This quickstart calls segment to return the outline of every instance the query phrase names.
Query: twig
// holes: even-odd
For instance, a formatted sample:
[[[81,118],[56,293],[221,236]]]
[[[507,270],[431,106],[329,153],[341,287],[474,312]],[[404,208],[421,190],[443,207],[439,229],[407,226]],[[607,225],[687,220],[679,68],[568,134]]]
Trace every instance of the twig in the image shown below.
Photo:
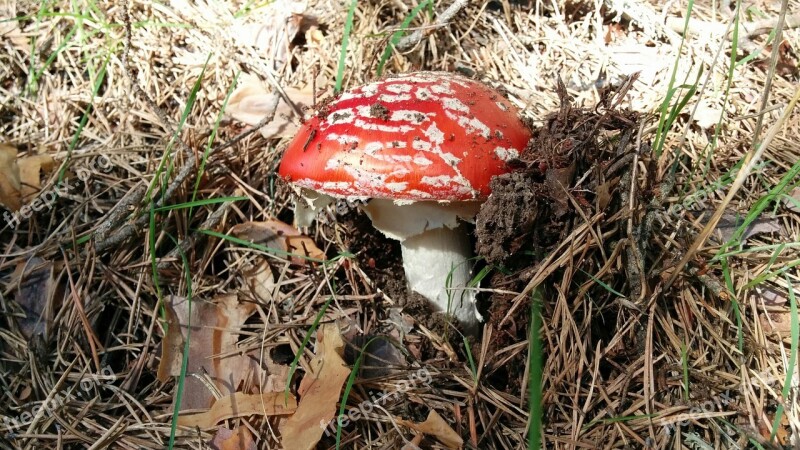
[[[768,103],[772,80],[774,76],[780,51],[782,35],[786,13],[788,6],[788,0],[782,0],[781,5],[781,9],[775,25],[775,37],[771,54],[769,70],[765,79],[765,84],[762,95],[761,110],[766,109]],[[756,126],[753,135],[753,145],[757,143],[762,128],[764,115],[760,115],[757,120]],[[795,23],[800,22],[800,20],[796,20]]]
[[[206,234],[196,231],[179,243],[179,245],[171,250],[166,256],[162,258],[157,265],[158,269],[164,269],[168,267],[170,263],[193,247],[197,240],[206,236]],[[207,229],[215,227],[220,222],[231,206],[234,202],[225,202],[204,221],[199,229]]]
[[[728,40],[732,40],[732,33],[730,33],[730,26],[722,23],[705,21],[699,19],[691,18],[689,20],[688,32],[707,35],[714,34],[723,34]],[[740,28],[746,32],[739,36],[741,39],[750,39],[771,32],[779,23],[780,17],[748,22],[740,22]],[[685,18],[675,17],[668,17],[666,20],[666,25],[670,30],[682,34],[684,30]],[[791,15],[785,17],[785,28],[795,28],[800,27],[800,15]]]
[[[445,25],[462,9],[470,2],[467,0],[455,0],[451,5],[440,14],[438,15],[433,27],[428,27],[424,30],[417,30],[409,35],[402,38],[395,46],[397,50],[402,51],[412,47],[421,41],[425,37],[430,34],[433,30]]]
[[[663,23],[656,12],[647,2],[643,2],[632,0],[603,0],[603,3],[609,12],[616,12],[616,16],[611,20],[618,21],[623,17],[637,24],[643,30],[653,38],[658,39],[665,37],[673,44],[680,42],[680,37]]]

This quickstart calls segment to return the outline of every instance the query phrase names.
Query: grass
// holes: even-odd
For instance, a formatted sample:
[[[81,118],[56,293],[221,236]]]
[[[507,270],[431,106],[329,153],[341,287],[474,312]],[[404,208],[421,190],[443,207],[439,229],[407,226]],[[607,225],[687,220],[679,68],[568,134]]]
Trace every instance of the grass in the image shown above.
[[[143,358],[156,353],[163,330],[149,313],[163,298],[187,292],[192,299],[245,290],[240,265],[252,258],[267,260],[280,282],[275,299],[258,303],[259,312],[242,332],[242,345],[261,348],[304,337],[301,350],[288,357],[294,370],[318,328],[299,331],[286,322],[310,323],[329,310],[331,299],[319,294],[331,263],[341,257],[354,258],[328,274],[339,285],[335,299],[357,326],[379,333],[400,327],[393,316],[404,300],[381,290],[380,265],[371,271],[361,263],[375,247],[350,248],[349,223],[320,224],[307,234],[339,256],[328,262],[305,257],[313,265],[287,264],[289,253],[224,234],[235,223],[290,217],[288,194],[273,174],[282,141],[255,135],[220,155],[231,171],[209,178],[209,152],[214,142],[238,133],[242,124],[222,117],[241,72],[265,65],[276,68],[277,79],[286,86],[301,87],[323,78],[337,89],[365,81],[389,71],[466,68],[502,82],[536,122],[557,106],[552,67],[572,67],[570,79],[589,80],[602,70],[618,77],[614,42],[597,49],[596,32],[577,25],[589,15],[554,25],[549,5],[543,3],[538,13],[515,8],[492,13],[471,2],[453,21],[433,30],[411,52],[395,52],[396,44],[429,9],[433,18],[444,6],[428,0],[407,7],[350,1],[340,10],[314,16],[326,40],[291,46],[291,62],[275,65],[268,54],[253,55],[253,67],[232,59],[224,66],[207,55],[239,50],[225,24],[231,16],[252,22],[272,4],[254,0],[233,8],[220,2],[207,4],[207,16],[167,4],[148,11],[132,7],[132,26],[138,30],[130,63],[138,82],[178,126],[170,130],[138,93],[133,97],[118,54],[122,25],[107,22],[105,6],[92,1],[20,3],[15,14],[27,42],[6,65],[15,71],[0,87],[9,102],[3,112],[2,131],[22,151],[70,153],[59,179],[81,163],[71,152],[114,151],[121,162],[82,191],[61,199],[49,217],[40,213],[27,222],[27,231],[0,230],[7,254],[0,256],[0,306],[9,312],[0,331],[4,357],[0,387],[10,398],[0,409],[2,416],[16,417],[49,394],[46,380],[88,373],[86,338],[76,331],[77,302],[54,293],[46,352],[32,352],[15,324],[16,269],[30,263],[31,256],[57,262],[75,281],[89,323],[101,324],[102,358],[110,361],[129,395],[77,399],[57,412],[57,419],[74,425],[85,437],[62,432],[66,446],[94,445],[93,440],[113,436],[112,446],[139,448],[141,440],[178,447],[172,405],[181,400],[183,382],[156,385]],[[722,247],[704,245],[693,260],[708,266],[707,277],[720,277],[731,299],[714,298],[700,279],[684,273],[671,289],[661,291],[660,275],[686,247],[697,224],[684,219],[648,241],[647,283],[660,297],[647,297],[646,315],[618,305],[630,295],[624,253],[600,276],[598,245],[609,253],[625,236],[614,210],[592,224],[604,243],[577,235],[558,261],[540,266],[546,277],[505,324],[493,323],[489,351],[433,328],[420,333],[425,317],[402,329],[403,343],[416,346],[420,364],[447,364],[418,395],[425,406],[435,409],[463,437],[474,431],[480,448],[535,448],[569,440],[577,447],[633,445],[650,434],[648,419],[665,416],[657,409],[701,398],[700,380],[715,386],[743,383],[745,373],[777,374],[780,385],[781,411],[745,406],[765,404],[748,384],[734,394],[730,408],[740,412],[739,419],[780,432],[781,419],[797,411],[784,376],[797,368],[797,299],[771,310],[792,317],[791,344],[759,326],[759,299],[752,289],[765,282],[784,296],[784,278],[795,282],[800,250],[796,214],[779,208],[799,176],[793,143],[798,130],[787,126],[785,146],[772,145],[769,164],[728,206],[752,221],[778,214],[782,232],[741,241],[741,231]],[[735,136],[747,136],[758,112],[739,97],[761,92],[760,54],[723,41],[722,68],[709,63],[709,43],[687,38],[674,44],[653,40],[660,55],[675,54],[665,77],[633,86],[630,105],[647,98],[650,89],[663,93],[656,104],[658,119],[655,134],[643,134],[663,157],[681,156],[673,167],[680,199],[711,208],[723,204],[714,192],[731,189],[737,172],[746,168]],[[55,246],[44,223],[68,222],[78,230],[91,229],[125,193],[142,180],[153,181],[151,195],[157,199],[181,161],[175,157],[179,136],[198,154],[195,178],[166,202],[133,205],[149,215],[145,231],[117,247],[95,255],[92,247]],[[218,229],[199,231],[214,240],[181,254],[179,270],[158,270],[154,264],[182,232],[202,228],[202,210],[241,199],[238,188],[260,195],[267,205],[242,201],[233,205]],[[337,445],[388,449],[410,430],[370,418],[356,422],[352,435],[338,428]],[[723,99],[725,107],[713,132],[695,127],[688,111],[698,98]],[[722,419],[698,419],[699,426],[680,436],[684,443],[730,442]],[[34,448],[55,446],[56,421],[47,416],[11,444]],[[510,285],[493,286],[489,265],[469,282],[503,301],[498,292],[520,292],[511,281],[529,276],[529,267],[503,272]],[[359,378],[360,358],[354,366],[337,409],[343,413],[356,388],[381,386]],[[698,1],[683,11],[685,18],[724,21]],[[638,186],[664,176],[641,154]],[[225,427],[272,427],[275,423],[254,418],[226,420]],[[786,79],[772,87],[772,102],[788,102]],[[639,31],[623,24],[622,44],[641,44]],[[261,433],[258,447],[279,447],[279,433]],[[697,77],[680,75],[690,56],[703,69]],[[653,374],[670,373],[667,385],[648,391]],[[410,418],[402,406],[386,405],[389,415]],[[686,145],[675,145],[678,126],[685,126]],[[738,10],[730,25],[738,38],[742,32]],[[449,362],[449,350],[463,345],[466,353]],[[642,324],[652,317],[652,333],[641,338]],[[577,93],[574,106],[588,106],[588,95]],[[773,35],[753,39],[762,48],[775,40]],[[693,359],[698,354],[713,361],[713,370]],[[629,398],[641,409],[618,408]],[[497,30],[498,25],[511,30],[506,42]],[[589,290],[578,299],[573,288],[585,285]],[[747,432],[732,426],[742,441]],[[118,411],[136,412],[121,420]],[[125,429],[111,431],[118,419]],[[532,84],[527,73],[541,74]],[[753,435],[750,447],[761,448]]]
[[[538,450],[541,446],[541,440],[543,413],[543,389],[542,384],[544,365],[544,358],[542,346],[539,335],[542,325],[541,307],[544,300],[541,289],[537,288],[532,291],[530,313],[531,321],[529,335],[529,348],[528,371],[529,375],[528,386],[528,406],[529,420],[527,428],[528,450]]]
[[[423,0],[418,5],[413,8],[409,14],[404,20],[397,31],[391,34],[389,41],[380,57],[376,71],[376,75],[379,77],[383,75],[384,67],[394,51],[396,45],[404,35],[411,23],[423,9],[432,5],[432,0]]]
[[[306,333],[290,365],[286,382],[285,395],[285,404],[288,404],[289,392],[291,385],[291,381],[297,368],[300,359],[305,350],[308,343],[318,327],[321,320],[330,304],[334,298],[332,294],[322,306],[316,315],[313,323],[309,330]]]
[[[793,375],[795,372],[795,367],[797,362],[798,342],[800,339],[800,320],[798,317],[798,308],[793,286],[792,280],[787,276],[785,276],[787,283],[790,288],[787,290],[789,298],[790,308],[791,343],[788,363],[786,367],[785,378],[781,393],[781,400],[777,408],[772,426],[772,430],[770,436],[770,443],[776,442],[775,441],[777,431],[780,427],[785,408],[785,404],[789,398]]]
[[[357,0],[352,0],[349,7],[344,26],[344,30],[342,38],[338,67],[336,73],[336,78],[334,90],[334,93],[338,93],[342,91],[344,74],[346,63],[347,53],[347,49],[351,32],[353,27],[353,23],[355,11],[357,4]]]
[[[192,277],[189,264],[185,254],[181,249],[180,254],[183,265],[184,274],[186,286],[186,299],[188,306],[186,329],[186,334],[181,364],[181,371],[178,379],[175,396],[175,407],[172,416],[168,449],[171,450],[174,448],[179,414],[181,410],[180,406],[182,402],[190,349],[191,336],[192,298],[193,294],[192,285]],[[178,241],[174,237],[170,236],[174,244],[180,249]],[[169,325],[165,324],[165,328]]]

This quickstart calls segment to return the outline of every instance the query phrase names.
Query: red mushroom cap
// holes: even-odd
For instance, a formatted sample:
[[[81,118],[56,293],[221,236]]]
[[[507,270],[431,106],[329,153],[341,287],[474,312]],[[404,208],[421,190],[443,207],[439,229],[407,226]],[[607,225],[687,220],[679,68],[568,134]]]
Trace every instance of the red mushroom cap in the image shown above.
[[[399,200],[464,200],[485,198],[490,194],[489,183],[493,176],[508,172],[507,162],[520,154],[530,138],[530,131],[519,118],[517,109],[500,93],[479,82],[447,72],[417,72],[373,82],[343,93],[316,116],[306,122],[286,149],[278,174],[296,185],[337,197],[384,198]]]

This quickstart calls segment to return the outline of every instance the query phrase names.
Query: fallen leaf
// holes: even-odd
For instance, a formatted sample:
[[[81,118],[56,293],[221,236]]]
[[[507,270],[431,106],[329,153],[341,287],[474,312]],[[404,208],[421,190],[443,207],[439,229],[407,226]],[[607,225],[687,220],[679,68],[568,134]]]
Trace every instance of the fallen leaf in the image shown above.
[[[396,422],[400,425],[403,425],[417,431],[434,437],[447,447],[451,449],[461,448],[463,445],[463,440],[452,428],[435,410],[431,409],[428,416],[424,422],[417,423],[400,418],[396,418]]]
[[[19,282],[18,287],[15,291],[15,301],[22,309],[24,315],[15,317],[22,334],[29,340],[34,336],[41,336],[45,334],[47,323],[50,319],[50,312],[48,307],[53,296],[54,282],[52,262],[35,257],[18,264],[14,273],[13,278]]]
[[[11,43],[17,52],[21,52],[23,55],[28,56],[31,50],[31,44],[28,38],[21,30],[19,24],[22,19],[17,11],[16,2],[0,2],[0,17],[9,19],[0,20],[0,35],[6,41]]]
[[[701,99],[695,112],[693,119],[698,126],[703,129],[708,129],[714,126],[718,123],[723,111],[720,105],[712,105],[712,102],[708,99]]]
[[[318,331],[314,358],[309,363],[309,370],[303,378],[298,389],[300,400],[296,412],[281,426],[283,448],[297,450],[310,450],[315,448],[329,422],[334,418],[344,382],[348,378],[350,371],[342,357],[344,345],[337,323],[327,323],[320,326]]]
[[[18,211],[22,205],[20,176],[17,161],[17,150],[13,147],[4,144],[0,144],[0,204],[14,212]]]
[[[277,93],[269,93],[263,86],[260,80],[254,76],[246,76],[230,97],[226,113],[236,120],[251,126],[255,126],[271,111],[270,107]],[[294,135],[299,126],[301,118],[296,115],[295,111],[282,97],[272,120],[258,130],[265,138],[273,138],[290,137]],[[284,88],[284,93],[297,107],[300,112],[313,105],[313,94],[310,88],[301,89]]]
[[[771,218],[755,218],[744,230],[741,236],[741,241],[744,242],[749,238],[759,234],[779,232],[781,229],[780,223],[775,219]],[[724,241],[729,240],[744,222],[744,216],[740,214],[732,212],[725,212],[714,230],[719,232]]]
[[[309,237],[304,235],[298,230],[292,226],[277,220],[270,220],[263,222],[247,222],[233,226],[229,233],[235,237],[292,254],[292,263],[301,265],[306,263],[308,258],[319,260],[327,259],[325,253],[317,247],[314,241]]]
[[[257,415],[269,416],[288,415],[295,411],[297,407],[296,399],[290,395],[287,400],[283,392],[267,392],[260,394],[247,394],[240,392],[236,392],[231,395],[227,395],[216,400],[207,412],[178,416],[178,426],[197,427],[201,429],[211,429],[220,421],[238,417]]]
[[[762,329],[768,334],[779,333],[784,336],[788,336],[791,331],[791,314],[788,312],[765,312],[759,315],[759,319]]]
[[[250,431],[245,426],[241,426],[233,430],[223,427],[219,428],[209,446],[214,450],[257,450],[256,444]]]
[[[603,183],[598,185],[596,189],[596,193],[597,211],[604,211],[610,202],[612,198],[611,191],[612,187],[616,185],[619,181],[619,177],[615,177],[614,179],[608,180]]]
[[[41,185],[41,171],[50,172],[54,166],[54,161],[52,157],[48,155],[35,155],[33,156],[25,157],[18,160],[21,186],[21,191],[23,203],[29,202],[40,191]]]
[[[800,187],[795,187],[790,194],[783,196],[782,200],[785,206],[789,211],[800,214]]]
[[[790,79],[796,78],[800,72],[800,67],[798,64],[798,59],[789,41],[785,39],[779,44],[778,55],[775,70],[776,74],[785,78]],[[769,70],[770,58],[760,58],[754,62],[755,66],[766,72]],[[764,54],[771,54],[773,48],[771,44],[764,48]]]
[[[159,379],[180,375],[181,358],[188,329],[187,324],[191,323],[191,332],[189,338],[189,357],[186,370],[186,374],[198,374],[210,380],[219,392],[225,395],[235,392],[246,379],[257,380],[252,384],[259,388],[258,380],[262,379],[263,373],[257,360],[237,350],[239,331],[244,323],[255,312],[255,304],[251,302],[240,302],[237,295],[224,295],[209,301],[198,299],[192,300],[190,317],[189,310],[189,302],[184,298],[172,296],[166,304],[169,323],[165,338],[167,351],[163,353],[158,369]],[[214,400],[214,396],[202,381],[193,376],[186,376],[184,392],[179,410],[209,408]],[[173,335],[179,332],[180,336]]]

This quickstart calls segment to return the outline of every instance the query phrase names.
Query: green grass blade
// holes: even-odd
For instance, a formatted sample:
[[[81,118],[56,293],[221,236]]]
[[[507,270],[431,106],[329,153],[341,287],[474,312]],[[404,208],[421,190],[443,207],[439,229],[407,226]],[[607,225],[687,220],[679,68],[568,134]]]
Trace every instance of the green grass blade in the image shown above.
[[[205,149],[202,158],[201,158],[192,193],[191,201],[195,201],[201,180],[204,174],[207,160],[211,150],[213,142],[215,141],[222,118],[227,107],[229,100],[237,85],[239,76],[241,72],[238,70],[227,92],[226,97],[220,110],[217,115],[212,131],[207,141]],[[190,209],[189,214],[190,219],[193,215],[193,209]]]
[[[775,415],[770,436],[770,443],[775,441],[776,434],[781,422],[784,411],[784,405],[788,400],[793,376],[797,359],[798,343],[800,339],[800,324],[798,321],[798,309],[792,281],[788,276],[785,276],[788,288],[788,293],[790,305],[790,330],[791,340],[788,366],[786,369],[786,373],[781,395],[781,402],[778,406]]]
[[[168,449],[172,450],[174,446],[177,429],[177,425],[181,402],[185,384],[186,372],[188,365],[191,331],[192,299],[193,294],[192,285],[192,280],[190,268],[186,255],[180,248],[179,242],[172,236],[170,236],[180,253],[184,268],[184,275],[187,283],[188,321],[186,325],[187,329],[182,358],[181,369],[178,381],[175,400],[175,406],[172,417],[170,437]]]
[[[400,28],[393,33],[383,53],[380,58],[376,72],[377,76],[380,77],[383,73],[385,64],[391,56],[396,45],[404,35],[410,24],[419,13],[424,8],[433,3],[432,0],[424,0],[411,10],[411,11],[401,24]]]
[[[290,366],[285,389],[285,404],[288,404],[288,397],[291,384],[291,380],[295,372],[300,359],[311,337],[317,329],[322,318],[329,305],[333,299],[331,295],[323,305],[319,312],[318,312],[312,325],[305,335],[303,340]]]
[[[226,197],[212,198],[192,201],[179,204],[161,206],[155,209],[156,212],[160,212],[193,208],[199,206],[203,206],[222,203],[239,201],[248,200],[248,197],[244,196],[237,196],[235,197]]]
[[[529,335],[529,369],[528,392],[529,415],[528,434],[528,450],[538,450],[541,445],[542,417],[542,383],[543,361],[543,351],[539,333],[542,326],[541,310],[543,299],[541,288],[537,287],[532,291],[531,308],[531,323]]]
[[[345,23],[338,65],[334,92],[337,93],[341,92],[342,88],[344,71],[345,67],[348,43],[353,23],[355,10],[357,5],[357,0],[352,0],[348,12]]]

